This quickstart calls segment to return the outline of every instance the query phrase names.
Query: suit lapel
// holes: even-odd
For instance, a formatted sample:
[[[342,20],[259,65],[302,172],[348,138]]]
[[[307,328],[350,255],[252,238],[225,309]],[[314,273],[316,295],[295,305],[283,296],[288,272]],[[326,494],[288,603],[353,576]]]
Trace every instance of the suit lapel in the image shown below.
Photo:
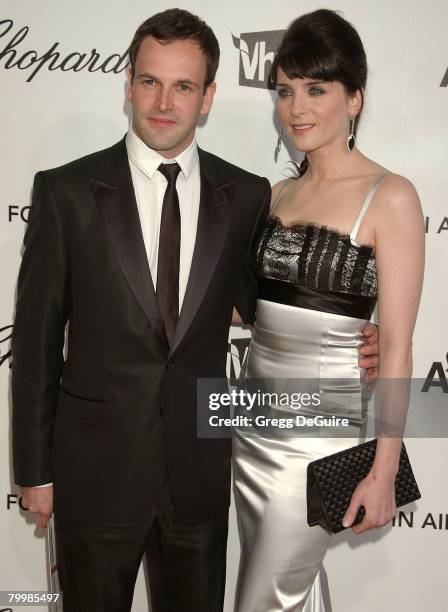
[[[191,267],[186,290],[171,350],[171,354],[176,350],[184,337],[204,297],[213,275],[227,236],[231,199],[230,195],[235,182],[221,184],[215,172],[215,164],[212,158],[199,149],[201,188],[200,202],[196,238]]]
[[[156,331],[166,341],[163,323],[158,306],[154,287],[148,263],[132,181],[127,155],[125,141],[123,140],[111,149],[110,166],[104,177],[91,179],[91,185],[98,206],[105,223],[120,265],[137,300]]]

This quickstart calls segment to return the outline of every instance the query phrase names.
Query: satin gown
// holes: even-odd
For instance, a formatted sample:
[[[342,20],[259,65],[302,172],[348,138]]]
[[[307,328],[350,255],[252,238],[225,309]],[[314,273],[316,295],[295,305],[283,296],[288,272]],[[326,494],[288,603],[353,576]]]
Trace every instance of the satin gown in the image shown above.
[[[329,228],[308,223],[298,223],[285,227],[276,216],[270,217],[259,242],[257,252],[259,291],[253,337],[239,383],[247,386],[255,379],[264,379],[267,391],[290,390],[294,379],[306,379],[306,390],[322,392],[319,408],[302,407],[304,414],[336,414],[351,420],[342,437],[328,437],[328,429],[315,427],[289,437],[241,426],[234,428],[233,449],[234,491],[241,547],[241,555],[235,612],[325,612],[318,573],[332,536],[319,526],[309,527],[307,523],[306,488],[306,469],[310,461],[362,442],[365,404],[358,360],[358,350],[364,325],[370,318],[376,302],[377,280],[373,247],[355,243],[359,227],[380,180],[372,188],[361,208],[350,235]],[[297,414],[297,408],[272,404],[267,409],[268,415],[285,417]],[[253,407],[250,417],[255,418],[258,413],[266,416],[266,407]]]

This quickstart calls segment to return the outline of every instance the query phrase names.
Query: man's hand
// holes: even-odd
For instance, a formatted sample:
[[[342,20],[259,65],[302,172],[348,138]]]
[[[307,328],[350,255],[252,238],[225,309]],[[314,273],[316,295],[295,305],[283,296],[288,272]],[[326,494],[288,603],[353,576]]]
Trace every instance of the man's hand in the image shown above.
[[[358,363],[360,367],[366,370],[366,374],[365,378],[366,382],[372,382],[378,379],[379,371],[379,335],[377,326],[369,322],[368,322],[362,330],[364,341],[363,345],[359,349],[360,356]]]
[[[46,528],[50,517],[53,511],[53,486],[51,485],[44,487],[21,487],[23,501],[23,505],[32,513],[39,513],[38,524],[40,528]]]

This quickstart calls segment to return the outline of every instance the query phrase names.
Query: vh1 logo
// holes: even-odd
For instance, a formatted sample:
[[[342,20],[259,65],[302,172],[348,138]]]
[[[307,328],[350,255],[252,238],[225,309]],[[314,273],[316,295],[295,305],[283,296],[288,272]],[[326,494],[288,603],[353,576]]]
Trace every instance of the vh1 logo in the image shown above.
[[[260,88],[272,88],[268,82],[269,73],[274,57],[283,37],[285,30],[278,30],[274,31],[270,31],[246,33],[241,33],[239,38],[232,34],[233,44],[239,51],[240,58],[239,65],[239,85]]]

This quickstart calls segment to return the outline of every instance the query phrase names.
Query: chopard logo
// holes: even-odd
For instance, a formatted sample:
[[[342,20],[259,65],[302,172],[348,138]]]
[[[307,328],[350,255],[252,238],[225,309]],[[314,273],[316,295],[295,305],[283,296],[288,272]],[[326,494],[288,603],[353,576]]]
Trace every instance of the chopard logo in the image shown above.
[[[12,333],[13,325],[8,325],[0,328],[0,345],[9,341],[11,337]],[[0,367],[11,357],[11,351],[9,347],[5,348],[2,346],[0,349]]]
[[[243,33],[238,37],[232,34],[233,44],[239,51],[240,60],[239,63],[239,85],[260,88],[269,88],[268,81],[269,71],[280,43],[284,34],[284,30],[277,30],[275,31],[270,31]]]
[[[448,393],[448,380],[445,372],[448,372],[448,368],[445,370],[442,362],[434,362],[431,366],[422,388],[421,392],[428,392],[431,387],[440,387],[443,393]],[[445,357],[448,364],[448,352]]]
[[[39,52],[33,49],[24,50],[22,44],[30,30],[29,26],[24,26],[14,33],[13,28],[15,22],[11,19],[0,20],[0,38],[6,37],[6,45],[0,49],[0,62],[4,62],[4,69],[16,68],[27,72],[26,82],[31,82],[43,67],[50,71],[68,71],[79,72],[83,70],[90,72],[100,71],[105,74],[112,72],[116,74],[125,70],[128,64],[126,50],[123,54],[115,53],[103,58],[94,48],[89,52],[71,52],[65,55],[60,51],[55,51],[59,46],[59,42],[54,42],[46,52]]]

